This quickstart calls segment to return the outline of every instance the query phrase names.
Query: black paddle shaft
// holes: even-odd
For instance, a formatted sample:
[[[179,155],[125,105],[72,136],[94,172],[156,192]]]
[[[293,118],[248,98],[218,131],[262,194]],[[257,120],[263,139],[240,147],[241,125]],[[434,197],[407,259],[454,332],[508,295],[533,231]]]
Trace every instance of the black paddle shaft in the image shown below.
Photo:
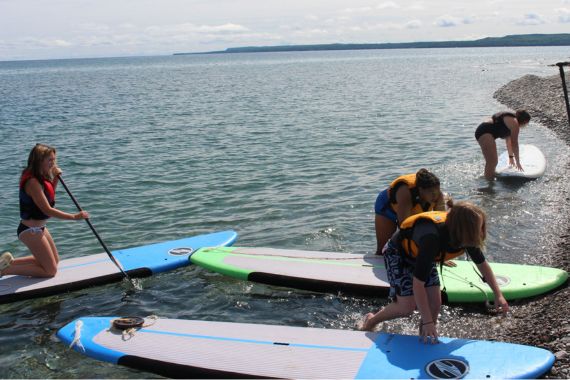
[[[104,249],[107,254],[112,261],[126,278],[130,281],[130,279],[128,275],[123,269],[119,262],[115,259],[106,245],[101,238],[92,224],[89,219],[85,219],[85,220],[99,242]],[[60,175],[58,175],[59,180],[72,200],[75,205],[79,211],[83,211],[83,210],[76,199],[67,186]]]

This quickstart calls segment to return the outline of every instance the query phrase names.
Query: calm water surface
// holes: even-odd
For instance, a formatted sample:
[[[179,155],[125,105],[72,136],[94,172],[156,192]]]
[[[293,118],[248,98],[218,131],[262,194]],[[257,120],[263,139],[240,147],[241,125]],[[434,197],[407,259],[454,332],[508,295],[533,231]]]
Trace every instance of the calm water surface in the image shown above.
[[[18,62],[0,62],[0,188],[0,247],[19,256],[28,254],[14,233],[18,223],[17,182],[32,144],[42,142],[56,146],[66,181],[111,250],[234,228],[240,235],[237,245],[371,253],[375,250],[373,206],[377,192],[397,176],[426,166],[440,176],[444,189],[458,199],[468,199],[482,206],[489,215],[488,257],[497,262],[549,264],[548,254],[567,224],[569,188],[567,177],[569,148],[544,127],[534,122],[521,133],[521,143],[534,143],[546,154],[549,164],[545,177],[519,185],[497,184],[491,189],[481,177],[484,162],[472,133],[481,120],[504,107],[492,98],[495,89],[525,74],[556,75],[558,70],[547,65],[566,59],[567,48],[489,48],[277,53]],[[386,300],[327,295],[242,282],[191,267],[140,280],[141,290],[133,290],[124,282],[36,300],[0,305],[0,378],[122,377],[150,377],[154,375],[88,359],[68,350],[53,337],[58,328],[77,317],[91,315],[157,315],[161,317],[261,323],[351,329],[362,314],[382,305]],[[101,249],[85,223],[54,220],[48,225],[63,258],[99,253]],[[478,338],[484,329],[499,328],[509,320],[493,318],[457,307],[445,307],[441,328],[442,335]],[[416,334],[414,318],[386,323],[385,330]],[[75,208],[61,187],[58,192],[58,207],[71,212]]]

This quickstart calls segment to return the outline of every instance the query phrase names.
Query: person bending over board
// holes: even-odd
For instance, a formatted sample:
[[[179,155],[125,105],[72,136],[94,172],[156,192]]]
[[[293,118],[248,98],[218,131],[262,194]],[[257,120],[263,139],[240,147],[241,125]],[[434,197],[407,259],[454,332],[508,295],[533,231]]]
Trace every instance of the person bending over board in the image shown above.
[[[520,162],[518,137],[521,128],[527,126],[531,118],[530,114],[525,110],[520,109],[514,113],[510,112],[500,112],[495,114],[489,119],[479,125],[475,132],[475,137],[480,146],[485,159],[485,168],[484,175],[486,179],[492,181],[494,178],[495,170],[498,163],[498,157],[495,139],[500,138],[505,139],[507,149],[509,157],[509,164],[516,167],[519,171],[524,171]]]
[[[421,168],[417,173],[413,174],[404,175],[397,178],[385,189],[378,194],[375,204],[375,228],[377,244],[376,254],[381,255],[384,246],[395,231],[398,225],[398,221],[402,221],[412,215],[427,211],[439,210],[445,211],[444,197],[440,189],[440,182],[438,177],[426,169]]]
[[[74,214],[66,213],[55,208],[55,190],[61,170],[56,163],[56,149],[43,144],[36,144],[29,154],[27,166],[23,171],[20,180],[19,200],[21,221],[17,229],[18,238],[26,245],[33,255],[15,259],[1,271],[0,275],[19,275],[37,277],[52,277],[56,275],[59,258],[58,251],[51,235],[46,226],[47,219],[51,217],[69,220],[77,220],[86,219],[90,216],[85,210]]]
[[[458,202],[447,212],[433,211],[414,215],[403,221],[398,231],[391,237],[384,250],[384,259],[390,286],[390,294],[396,300],[374,314],[370,312],[364,316],[360,330],[372,330],[379,323],[396,318],[411,315],[417,308],[421,317],[419,329],[420,339],[424,342],[438,343],[437,322],[442,302],[437,264],[461,255],[466,251],[476,265],[495,295],[495,306],[505,314],[510,307],[501,292],[494,275],[482,252],[486,235],[486,215],[479,207],[467,202]]]

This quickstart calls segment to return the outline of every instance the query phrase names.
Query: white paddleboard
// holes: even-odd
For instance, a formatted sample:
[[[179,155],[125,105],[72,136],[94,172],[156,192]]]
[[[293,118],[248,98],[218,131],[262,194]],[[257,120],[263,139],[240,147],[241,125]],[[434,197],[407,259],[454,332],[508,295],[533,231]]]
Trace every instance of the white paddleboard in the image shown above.
[[[501,154],[498,159],[498,164],[496,168],[496,176],[500,178],[520,178],[533,179],[541,177],[544,173],[546,169],[546,159],[543,153],[536,146],[528,144],[521,144],[519,147],[519,151],[520,161],[524,171],[520,171],[515,167],[509,166],[509,161],[508,152],[506,151]]]

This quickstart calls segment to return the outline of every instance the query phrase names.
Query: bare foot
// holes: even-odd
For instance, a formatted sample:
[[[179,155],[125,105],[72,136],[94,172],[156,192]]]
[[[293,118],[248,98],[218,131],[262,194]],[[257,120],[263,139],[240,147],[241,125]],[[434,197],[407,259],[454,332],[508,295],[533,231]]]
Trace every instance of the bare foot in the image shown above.
[[[11,253],[6,251],[7,252],[3,252],[0,256],[0,277],[2,277],[3,273],[4,270],[11,266],[14,260],[14,259]]]

